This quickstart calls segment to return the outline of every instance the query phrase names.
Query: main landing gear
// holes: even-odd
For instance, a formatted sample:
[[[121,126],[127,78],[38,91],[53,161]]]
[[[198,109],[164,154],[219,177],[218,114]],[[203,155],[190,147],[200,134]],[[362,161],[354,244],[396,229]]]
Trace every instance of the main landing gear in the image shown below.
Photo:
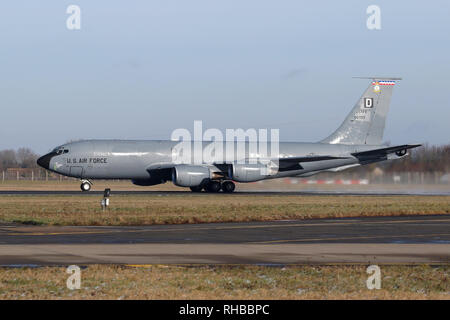
[[[191,191],[194,192],[201,192],[203,188],[201,186],[197,186],[195,187],[190,187]]]
[[[220,191],[221,189],[221,183],[219,181],[215,181],[213,180],[208,183],[205,188],[206,191],[212,193],[216,193]]]
[[[222,184],[222,191],[226,193],[230,193],[234,192],[235,188],[235,184],[231,181],[224,181]]]
[[[190,187],[191,191],[194,192],[201,192],[203,189],[207,192],[212,193],[216,193],[221,191],[221,190],[225,193],[231,193],[235,190],[235,186],[234,182],[230,181],[226,181],[220,182],[222,181],[210,180],[206,185],[202,186]]]
[[[82,180],[81,183],[81,187],[80,185],[81,191],[86,192],[90,191],[92,186],[92,183],[88,180]]]

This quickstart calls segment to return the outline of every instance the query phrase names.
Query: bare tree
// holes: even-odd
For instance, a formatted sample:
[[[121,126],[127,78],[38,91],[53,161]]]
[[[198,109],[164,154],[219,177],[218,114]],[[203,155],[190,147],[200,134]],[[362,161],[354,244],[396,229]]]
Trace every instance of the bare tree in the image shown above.
[[[0,153],[0,168],[3,170],[13,167],[17,167],[18,163],[17,162],[16,154],[15,150],[9,149],[7,150],[1,150]]]
[[[39,156],[30,149],[28,148],[19,148],[16,153],[16,155],[17,161],[20,167],[25,168],[33,168],[37,167],[37,165],[36,160],[37,160]]]

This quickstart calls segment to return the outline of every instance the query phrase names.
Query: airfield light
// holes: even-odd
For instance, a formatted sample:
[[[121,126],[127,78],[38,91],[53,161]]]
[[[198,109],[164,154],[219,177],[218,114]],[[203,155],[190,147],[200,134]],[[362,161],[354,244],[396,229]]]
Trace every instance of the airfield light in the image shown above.
[[[109,198],[111,190],[108,188],[107,187],[104,191],[104,196],[102,200],[101,201],[102,210],[105,211],[109,205]]]

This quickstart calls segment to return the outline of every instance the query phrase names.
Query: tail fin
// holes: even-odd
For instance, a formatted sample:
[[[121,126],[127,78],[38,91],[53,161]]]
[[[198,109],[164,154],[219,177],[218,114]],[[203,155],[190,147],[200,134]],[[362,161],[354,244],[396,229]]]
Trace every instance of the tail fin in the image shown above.
[[[380,145],[382,141],[386,118],[388,112],[393,89],[396,80],[401,80],[401,78],[363,78],[373,80],[339,128],[335,132],[325,139],[321,141],[322,143],[339,144]]]

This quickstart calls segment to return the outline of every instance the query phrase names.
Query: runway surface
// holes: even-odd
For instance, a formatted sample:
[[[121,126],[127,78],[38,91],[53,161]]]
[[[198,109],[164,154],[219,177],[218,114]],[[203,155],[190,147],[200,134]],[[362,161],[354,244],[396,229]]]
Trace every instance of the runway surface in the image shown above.
[[[317,190],[305,191],[268,190],[250,191],[237,191],[232,194],[235,195],[247,195],[266,196],[270,195],[283,196],[320,195],[318,196],[329,195],[344,195],[367,196],[402,196],[413,195],[436,196],[446,196],[450,195],[450,188],[448,191],[424,190],[401,190],[394,192],[388,192],[381,190],[373,190],[369,191],[365,190],[361,191],[351,191],[339,190],[321,191]],[[80,196],[99,195],[103,195],[103,191],[95,191],[83,192],[75,190],[65,190],[57,191],[53,190],[49,191],[27,190],[0,190],[0,195],[31,195],[35,196],[60,195],[76,195]],[[111,195],[162,195],[164,196],[193,194],[189,191],[156,191],[150,190],[142,191],[112,190]],[[195,195],[211,195],[211,193],[202,192],[204,193],[195,193]],[[225,194],[221,192],[214,194],[219,196]]]
[[[136,264],[165,264],[210,263],[294,264],[313,263],[327,264],[340,263],[433,263],[437,264],[450,263],[450,217],[446,215],[428,216],[381,217],[363,218],[322,219],[295,221],[232,223],[122,227],[54,227],[11,225],[0,225],[0,265],[55,265],[105,263]]]

